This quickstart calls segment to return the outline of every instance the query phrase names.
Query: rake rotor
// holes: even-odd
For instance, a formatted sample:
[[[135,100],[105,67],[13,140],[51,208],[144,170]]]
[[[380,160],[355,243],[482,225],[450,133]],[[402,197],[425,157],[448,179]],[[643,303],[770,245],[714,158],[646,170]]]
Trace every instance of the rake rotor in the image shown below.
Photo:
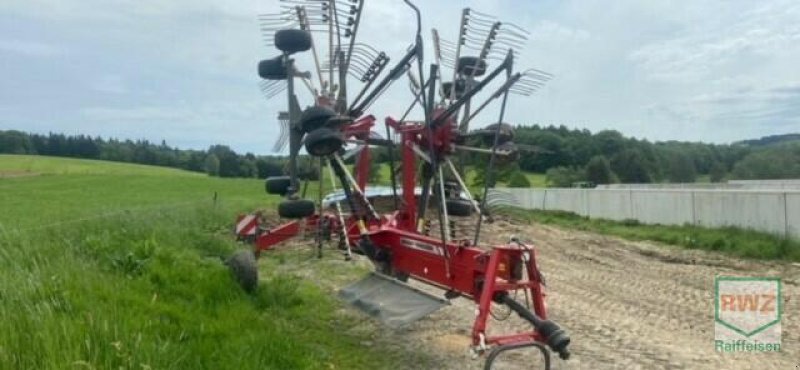
[[[435,61],[425,73],[420,11],[408,0],[403,0],[416,12],[417,30],[413,45],[389,67],[390,56],[356,39],[362,19],[363,0],[282,0],[279,13],[259,16],[260,28],[282,53],[276,58],[264,60],[259,65],[262,92],[268,100],[285,91],[289,108],[277,116],[280,132],[272,149],[277,152],[289,145],[289,175],[266,179],[266,192],[284,196],[278,207],[279,216],[295,220],[271,229],[259,224],[260,217],[241,216],[236,227],[240,240],[254,240],[256,251],[267,250],[310,227],[316,228],[319,253],[323,242],[336,232],[349,260],[351,253],[362,254],[374,264],[382,282],[367,279],[366,284],[390,284],[386,292],[399,292],[395,280],[416,279],[445,289],[447,300],[460,296],[475,300],[478,314],[473,325],[471,349],[477,354],[489,353],[486,366],[490,367],[499,352],[532,345],[541,350],[549,367],[549,349],[567,359],[569,338],[554,322],[547,320],[542,281],[534,248],[512,239],[508,244],[479,249],[481,222],[491,220],[491,210],[512,198],[488,194],[496,166],[519,157],[520,152],[543,153],[539,148],[513,143],[513,126],[503,123],[510,95],[530,96],[554,77],[538,68],[515,72],[514,63],[518,47],[528,39],[528,33],[522,28],[468,8],[464,9],[455,42],[442,38],[436,29],[431,30]],[[303,147],[310,156],[319,157],[319,178],[327,166],[332,188],[342,194],[324,207],[321,182],[317,204],[299,192],[297,157]],[[389,156],[394,211],[381,215],[370,197],[369,171],[372,146],[384,146]],[[402,76],[406,75],[413,100],[399,119],[385,118],[386,137],[373,131],[377,119],[367,111]],[[474,197],[453,160],[466,152],[488,154],[485,184],[480,198]],[[488,322],[494,306],[501,303],[531,324],[532,330],[508,334],[489,334]],[[499,113],[493,125],[469,132],[469,122],[478,119],[488,105],[499,101]],[[293,54],[312,51],[319,88],[312,83],[312,73],[298,71]],[[452,217],[462,217],[478,215],[473,237],[458,238]],[[412,302],[406,309],[418,311],[404,317],[422,317],[416,303],[427,306],[425,314],[442,306],[417,293],[408,296]],[[315,98],[312,106],[302,109],[295,93],[295,82],[299,80]],[[347,90],[348,79],[362,84],[360,91],[350,98]],[[420,107],[425,119],[418,121],[405,119],[415,107]],[[465,145],[471,136],[481,137],[478,146]],[[369,301],[354,287],[355,301]],[[438,221],[438,234],[431,230],[432,221]],[[525,291],[523,303],[517,300],[519,290]],[[354,171],[345,163],[354,159]],[[395,154],[401,164],[395,169]]]

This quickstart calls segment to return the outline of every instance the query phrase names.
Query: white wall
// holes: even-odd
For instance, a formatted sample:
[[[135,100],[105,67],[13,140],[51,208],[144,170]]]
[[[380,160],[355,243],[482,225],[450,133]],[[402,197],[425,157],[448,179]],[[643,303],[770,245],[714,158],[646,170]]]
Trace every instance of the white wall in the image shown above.
[[[508,201],[503,203],[530,209],[558,210],[572,212],[583,216],[616,220],[635,219],[643,223],[672,225],[693,224],[709,227],[731,226],[762,231],[783,236],[788,236],[800,239],[800,190],[725,190],[679,189],[622,189],[504,188],[492,191],[504,193]]]

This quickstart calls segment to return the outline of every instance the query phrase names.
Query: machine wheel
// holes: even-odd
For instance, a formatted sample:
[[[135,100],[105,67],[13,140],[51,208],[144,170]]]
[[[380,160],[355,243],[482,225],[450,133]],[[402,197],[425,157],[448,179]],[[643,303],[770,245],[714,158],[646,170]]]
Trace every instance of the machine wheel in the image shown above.
[[[294,219],[298,219],[307,217],[313,215],[315,211],[315,206],[313,201],[305,199],[288,199],[281,202],[278,207],[278,213],[280,217]]]
[[[328,120],[336,116],[336,112],[327,107],[319,106],[312,106],[305,109],[302,113],[299,121],[302,131],[307,133],[313,131],[326,125]]]
[[[473,206],[469,200],[463,199],[450,199],[446,201],[447,211],[448,215],[453,216],[465,217],[472,215]]]
[[[340,133],[328,128],[323,127],[315,130],[307,134],[304,140],[305,142],[305,149],[310,155],[320,157],[332,154],[341,149],[344,144],[344,141]]]
[[[464,79],[457,79],[455,83],[455,98],[458,99],[462,97],[466,91],[466,84]],[[451,90],[453,87],[453,82],[446,82],[441,85],[444,95],[445,93],[445,98],[449,98],[451,95]]]
[[[495,131],[496,131],[499,124],[500,128],[498,138],[498,144],[503,144],[510,141],[514,138],[514,127],[507,123],[494,123],[496,124],[491,124],[482,129],[474,131],[475,133],[481,137],[485,145],[489,145],[490,146],[494,144]]]
[[[481,76],[485,74],[487,66],[485,60],[480,59],[477,57],[464,56],[459,58],[457,65],[457,72],[461,74],[475,76]]]
[[[283,80],[287,79],[286,69],[283,63],[281,56],[271,59],[266,59],[259,62],[258,67],[258,73],[261,78],[268,80]]]
[[[280,50],[288,54],[306,51],[310,49],[312,43],[310,34],[306,31],[295,29],[278,30],[274,36],[274,45]]]
[[[226,262],[233,276],[242,288],[249,293],[253,293],[256,291],[258,284],[258,273],[256,261],[254,253],[250,250],[239,250],[230,257]]]
[[[275,176],[266,178],[265,183],[265,189],[268,194],[285,195],[288,191],[291,186],[291,178],[288,176]]]

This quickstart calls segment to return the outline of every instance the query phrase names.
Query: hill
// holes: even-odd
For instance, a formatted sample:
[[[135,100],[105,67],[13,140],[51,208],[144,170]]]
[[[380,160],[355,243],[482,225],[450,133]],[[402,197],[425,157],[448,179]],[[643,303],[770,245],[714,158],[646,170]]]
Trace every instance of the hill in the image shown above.
[[[745,140],[734,143],[735,144],[756,147],[775,145],[780,144],[794,142],[800,142],[800,133],[793,133],[791,134],[775,135],[767,136],[757,139]]]
[[[0,368],[17,369],[111,368],[142,369],[225,369],[388,368],[402,357],[420,358],[414,354],[385,350],[380,346],[362,347],[367,334],[347,333],[357,320],[355,316],[342,313],[340,303],[311,283],[271,271],[261,271],[268,281],[251,297],[240,290],[221,261],[237,247],[229,233],[236,212],[272,204],[278,199],[264,196],[261,181],[249,179],[221,179],[173,169],[104,162],[38,157],[0,156],[0,172],[24,171],[41,175],[0,178],[0,333]]]

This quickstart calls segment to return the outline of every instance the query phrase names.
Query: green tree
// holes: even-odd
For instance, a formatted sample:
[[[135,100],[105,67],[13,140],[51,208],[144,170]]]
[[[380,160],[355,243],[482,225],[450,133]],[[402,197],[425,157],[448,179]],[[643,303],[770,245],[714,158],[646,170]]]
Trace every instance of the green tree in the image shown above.
[[[750,154],[736,164],[733,169],[732,173],[734,178],[739,179],[771,179],[794,178],[800,178],[800,144],[786,144],[756,151]]]
[[[616,176],[611,169],[610,163],[605,156],[600,155],[592,158],[588,163],[586,167],[586,180],[595,184],[608,184],[616,182]]]
[[[531,183],[522,171],[516,171],[511,174],[508,184],[508,187],[515,188],[527,188],[531,187]]]
[[[218,158],[215,154],[209,154],[205,160],[205,171],[208,175],[213,176],[219,176],[220,166],[220,162]]]
[[[566,167],[562,166],[549,169],[546,173],[546,181],[549,187],[571,187],[576,182],[585,181],[585,170],[575,167]]]
[[[675,152],[668,156],[667,169],[668,181],[676,183],[687,183],[694,182],[696,179],[697,173],[694,162],[688,155],[682,152]]]
[[[727,169],[723,163],[717,161],[712,164],[709,173],[710,177],[710,181],[715,183],[722,182],[727,175]]]
[[[648,183],[652,182],[652,177],[647,169],[647,165],[642,155],[638,150],[632,149],[627,149],[614,156],[611,162],[611,167],[614,173],[618,176],[620,181],[624,183]]]

